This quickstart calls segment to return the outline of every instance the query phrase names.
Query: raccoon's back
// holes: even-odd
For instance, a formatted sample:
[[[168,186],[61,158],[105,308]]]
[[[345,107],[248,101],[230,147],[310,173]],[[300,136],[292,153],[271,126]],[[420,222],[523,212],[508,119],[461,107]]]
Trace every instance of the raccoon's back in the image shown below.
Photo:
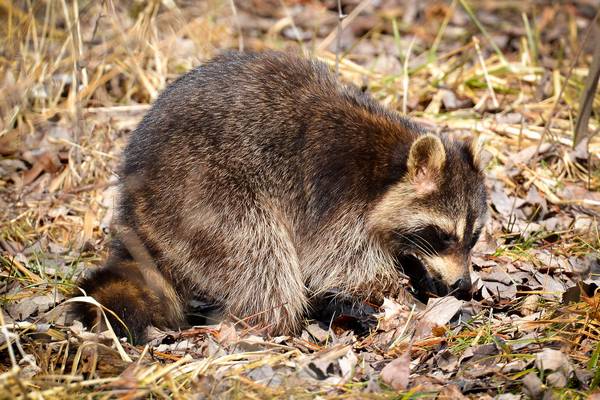
[[[312,108],[336,91],[336,86],[323,65],[278,53],[261,54],[245,53],[230,53],[213,60],[187,73],[168,86],[159,97],[134,133],[125,152],[125,161],[122,172],[126,175],[152,170],[154,166],[162,170],[168,165],[179,166],[186,170],[214,165],[223,170],[233,169],[238,176],[255,173],[257,178],[268,178],[262,175],[267,164],[272,167],[285,165],[285,171],[290,171],[298,161],[293,155],[300,156],[306,143],[306,129],[313,114]],[[180,166],[178,160],[182,160],[184,164]]]
[[[389,112],[357,88],[340,84],[324,64],[283,53],[228,53],[182,76],[166,88],[133,134],[125,153],[125,161],[121,172],[125,179],[133,177],[142,184],[144,190],[135,196],[146,195],[149,205],[168,200],[169,208],[186,207],[178,191],[190,190],[208,180],[216,190],[214,198],[204,199],[217,204],[231,200],[219,198],[218,188],[222,187],[232,198],[239,194],[241,202],[249,196],[260,195],[292,203],[319,218],[349,201],[368,203],[403,172],[404,155],[418,129],[396,114]]]

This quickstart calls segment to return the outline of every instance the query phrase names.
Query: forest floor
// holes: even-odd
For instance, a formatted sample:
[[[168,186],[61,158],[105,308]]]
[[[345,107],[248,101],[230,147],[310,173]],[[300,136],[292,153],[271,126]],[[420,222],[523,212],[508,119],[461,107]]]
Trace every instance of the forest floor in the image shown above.
[[[536,2],[345,0],[340,41],[336,0],[260,0],[232,1],[0,1],[0,398],[70,399],[75,398],[383,398],[501,398],[600,398],[600,232],[600,140],[597,136],[574,147],[574,134],[594,47],[600,38],[597,19],[598,1]],[[277,49],[306,52],[336,67],[336,46],[341,78],[364,88],[385,105],[406,114],[435,131],[458,137],[477,136],[484,147],[491,216],[472,258],[477,297],[468,303],[451,298],[430,299],[428,303],[388,298],[374,316],[341,315],[328,325],[308,320],[301,335],[270,338],[228,323],[173,332],[155,332],[149,346],[133,346],[106,333],[90,333],[66,313],[65,298],[82,272],[100,266],[105,258],[115,194],[115,171],[126,139],[162,88],[175,77],[225,49]],[[600,130],[600,97],[593,92],[589,132]]]

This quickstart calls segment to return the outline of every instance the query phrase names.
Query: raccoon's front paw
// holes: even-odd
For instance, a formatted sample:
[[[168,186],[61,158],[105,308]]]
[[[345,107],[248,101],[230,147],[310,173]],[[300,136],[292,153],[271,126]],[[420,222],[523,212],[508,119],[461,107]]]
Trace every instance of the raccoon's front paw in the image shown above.
[[[321,295],[313,299],[311,303],[311,312],[308,317],[317,321],[326,328],[332,326],[347,330],[352,330],[359,335],[368,333],[370,329],[376,325],[376,318],[373,316],[377,311],[378,304],[374,304],[363,298],[336,290],[332,290]]]

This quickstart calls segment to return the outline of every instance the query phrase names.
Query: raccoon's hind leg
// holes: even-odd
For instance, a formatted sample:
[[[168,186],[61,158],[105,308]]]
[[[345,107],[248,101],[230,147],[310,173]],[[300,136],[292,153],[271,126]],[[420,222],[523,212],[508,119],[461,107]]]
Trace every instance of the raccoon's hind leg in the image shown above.
[[[286,334],[298,330],[307,310],[308,301],[296,250],[289,225],[284,215],[266,200],[243,210],[238,210],[241,214],[232,213],[211,229],[196,237],[203,236],[207,244],[215,237],[227,238],[217,246],[224,246],[224,251],[213,251],[207,257],[208,266],[202,276],[206,292],[219,298],[226,317],[231,317],[233,321],[240,320],[262,332],[273,335]]]
[[[154,265],[145,265],[130,257],[117,251],[109,259],[106,265],[79,282],[78,286],[85,291],[87,295],[94,297],[99,303],[116,314],[120,321],[109,312],[105,311],[111,325],[118,337],[129,336],[134,343],[143,343],[146,339],[145,332],[147,327],[151,325],[160,328],[175,328],[184,320],[183,304],[173,287]],[[104,320],[99,312],[98,307],[87,303],[79,302],[74,305],[75,312],[85,325],[90,328],[97,326],[101,329],[105,328]]]

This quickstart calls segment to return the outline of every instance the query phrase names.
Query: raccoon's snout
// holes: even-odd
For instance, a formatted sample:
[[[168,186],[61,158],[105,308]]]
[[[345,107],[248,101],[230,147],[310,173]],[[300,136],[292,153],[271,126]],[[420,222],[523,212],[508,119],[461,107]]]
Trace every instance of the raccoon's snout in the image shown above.
[[[429,297],[439,297],[449,295],[453,296],[460,300],[464,300],[468,301],[472,299],[472,283],[470,277],[462,277],[450,285],[440,277],[432,274],[429,268],[425,265],[425,261],[420,257],[413,255],[404,255],[399,258],[400,267],[403,271],[410,279],[415,293],[414,294],[416,298],[423,302],[427,302]]]
[[[470,277],[465,277],[467,278],[462,278],[458,279],[455,283],[451,285],[450,289],[450,293],[455,297],[460,300],[464,300],[469,301],[472,299],[472,283]]]

